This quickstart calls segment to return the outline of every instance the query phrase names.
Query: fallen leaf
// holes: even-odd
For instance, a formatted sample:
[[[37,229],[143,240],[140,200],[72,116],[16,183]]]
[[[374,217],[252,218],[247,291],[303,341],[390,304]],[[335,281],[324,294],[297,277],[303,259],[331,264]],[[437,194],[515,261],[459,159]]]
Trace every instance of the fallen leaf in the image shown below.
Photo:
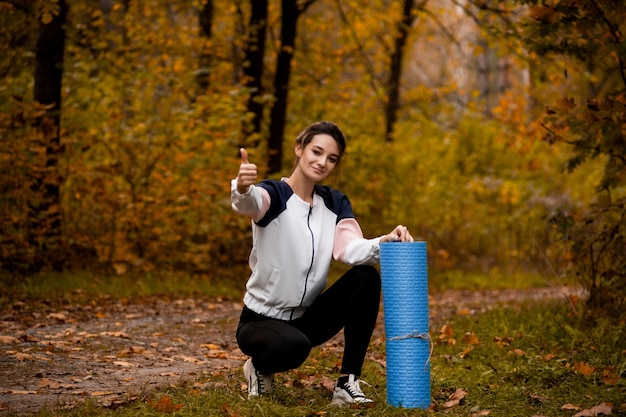
[[[464,337],[463,341],[471,345],[476,345],[480,344],[478,336],[474,333],[476,332],[467,332]]]
[[[239,417],[239,413],[238,415],[235,411],[234,412],[228,403],[224,402],[223,405],[223,409],[227,416],[228,417]]]
[[[221,351],[210,351],[206,354],[204,356],[208,358],[217,359],[228,359],[228,354],[224,351],[223,351],[219,350]]]
[[[127,334],[123,332],[119,331],[117,332],[101,332],[100,334],[103,336],[108,336],[113,337],[126,339],[130,339],[131,337]]]
[[[156,403],[150,399],[148,401],[151,406],[156,410],[154,411],[169,413],[179,410],[184,406],[181,404],[173,404],[172,399],[166,395],[162,395]]]
[[[335,384],[335,383],[334,379],[327,376],[323,376],[320,382],[322,387],[326,390],[330,392],[334,392]]]
[[[453,335],[453,331],[452,327],[447,324],[444,324],[440,330],[440,336],[444,337],[442,338],[450,337]]]
[[[11,336],[0,335],[0,344],[12,344],[19,343],[19,339],[16,338]]]
[[[14,354],[15,357],[18,361],[22,362],[26,360],[34,360],[34,356],[29,354],[18,352]]]
[[[574,362],[573,367],[574,365],[574,369],[584,376],[588,376],[592,375],[595,371],[594,367],[587,363],[581,362]]]
[[[526,352],[524,350],[518,349],[513,349],[508,352],[510,354],[512,354],[520,357],[525,356],[526,356]]]
[[[61,313],[51,313],[49,314],[48,314],[47,318],[51,319],[55,319],[63,322],[67,320],[65,314]]]
[[[123,361],[114,361],[113,364],[118,366],[125,367],[134,367],[135,365],[129,362]]]
[[[447,408],[451,408],[460,404],[461,400],[464,399],[467,394],[467,393],[464,389],[460,388],[459,388],[449,397],[448,401],[443,404]]]
[[[195,364],[199,364],[204,363],[203,361],[194,357],[186,356],[182,356],[183,361],[186,362]]]
[[[91,395],[95,397],[105,396],[114,394],[114,392],[108,391],[96,391],[91,393]]]
[[[472,417],[479,417],[486,416],[490,414],[490,410],[482,410],[476,413],[472,414]]]
[[[204,347],[210,350],[220,350],[221,348],[221,347],[215,344],[210,343],[208,344],[204,344],[200,345],[200,347]]]
[[[39,387],[42,388],[56,389],[60,387],[60,385],[58,382],[51,380],[47,378],[42,378],[39,383]]]
[[[459,356],[461,357],[459,358],[465,358],[470,354],[472,350],[472,346],[468,346]]]
[[[589,409],[583,410],[573,416],[574,417],[594,417],[598,416],[602,414],[605,415],[612,415],[612,404],[604,402],[600,404]]]
[[[503,337],[495,336],[494,339],[495,343],[499,346],[509,346],[513,339],[509,337]]]
[[[39,339],[33,336],[26,334],[24,334],[20,336],[19,339],[24,342],[30,342],[35,343],[39,342]]]
[[[550,402],[550,400],[548,397],[537,394],[529,394],[529,398],[534,401],[537,402],[541,403],[546,402]]]
[[[456,339],[452,337],[453,333],[453,331],[452,327],[446,324],[440,329],[440,334],[438,338],[439,341],[452,345],[456,345]]]
[[[620,374],[615,372],[616,370],[614,366],[609,366],[603,370],[602,381],[607,385],[617,385],[618,382],[620,378]]]
[[[140,346],[132,346],[128,348],[123,349],[117,354],[121,356],[127,355],[138,354],[150,354],[151,352],[144,348]]]

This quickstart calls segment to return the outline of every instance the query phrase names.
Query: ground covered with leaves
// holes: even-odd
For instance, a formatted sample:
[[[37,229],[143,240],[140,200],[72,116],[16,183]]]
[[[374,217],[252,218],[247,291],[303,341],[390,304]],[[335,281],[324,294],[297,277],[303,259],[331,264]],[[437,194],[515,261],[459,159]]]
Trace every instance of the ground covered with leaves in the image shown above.
[[[182,379],[193,379],[204,373],[229,372],[243,361],[243,357],[237,348],[233,336],[240,304],[229,300],[196,298],[172,299],[161,297],[150,297],[137,300],[114,300],[107,297],[89,303],[53,307],[40,302],[35,304],[18,301],[2,313],[0,324],[0,367],[3,377],[0,383],[0,410],[21,414],[36,412],[45,405],[70,407],[87,398],[95,399],[98,403],[108,407],[128,402],[157,386],[178,382]]]
[[[246,358],[238,348],[234,336],[241,304],[230,299],[197,297],[175,298],[153,296],[137,299],[116,299],[105,297],[80,302],[81,294],[77,292],[69,303],[15,301],[2,311],[0,318],[0,414],[26,415],[36,413],[45,408],[73,408],[87,399],[107,408],[116,408],[147,397],[152,391],[183,382],[209,381],[214,377],[244,389],[241,366]],[[451,315],[471,316],[497,307],[526,301],[565,298],[573,292],[568,287],[519,290],[449,291],[431,295],[429,303],[432,328],[440,329],[439,338],[447,345],[449,326],[445,323]],[[336,351],[338,356],[343,348],[341,334],[324,346],[325,350]],[[382,307],[373,342],[384,340],[384,321]],[[369,359],[384,365],[384,356],[374,353]],[[332,389],[332,379],[327,378],[319,382],[323,388]],[[287,379],[283,382],[288,385],[298,383]]]

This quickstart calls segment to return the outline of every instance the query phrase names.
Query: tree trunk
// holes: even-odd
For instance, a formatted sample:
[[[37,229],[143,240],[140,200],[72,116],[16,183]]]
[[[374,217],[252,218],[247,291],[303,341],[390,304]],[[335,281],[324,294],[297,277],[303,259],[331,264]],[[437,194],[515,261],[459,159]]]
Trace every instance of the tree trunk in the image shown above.
[[[209,43],[212,36],[212,26],[214,14],[214,4],[213,0],[206,0],[202,8],[199,12],[200,37],[205,40],[199,59],[199,68],[196,77],[200,94],[204,94],[210,84],[210,74],[211,56],[209,48]]]
[[[35,197],[29,205],[29,240],[36,253],[32,271],[39,271],[50,265],[57,270],[62,269],[60,193],[62,179],[58,169],[58,159],[62,149],[60,140],[61,99],[65,34],[65,25],[67,10],[65,0],[58,0],[58,13],[48,22],[41,21],[35,51],[34,99],[47,108],[36,121],[36,127],[39,131],[37,147],[42,150],[34,156],[39,166],[32,166],[31,177],[31,189]]]
[[[387,142],[393,142],[393,130],[397,117],[397,113],[400,105],[399,100],[399,90],[402,73],[402,66],[405,47],[410,30],[414,20],[413,11],[415,0],[405,0],[403,4],[403,9],[402,18],[399,24],[398,30],[398,34],[395,40],[394,49],[391,58],[391,63],[389,76],[387,84],[387,90],[386,125],[385,138]]]
[[[249,89],[249,95],[247,103],[247,112],[253,116],[250,122],[245,121],[242,129],[244,146],[247,145],[254,147],[258,146],[264,107],[260,99],[263,92],[262,84],[263,70],[264,69],[263,62],[265,50],[267,20],[268,8],[268,0],[250,0],[251,6],[251,14],[247,31],[245,51],[244,74],[244,85]],[[251,135],[253,138],[252,143],[248,144],[247,140]]]
[[[309,0],[298,6],[298,0],[282,0],[281,33],[281,38],[280,49],[277,57],[274,84],[274,90],[275,102],[271,109],[269,138],[268,143],[268,174],[278,173],[282,168],[283,148],[283,140],[286,117],[289,83],[291,68],[291,63],[295,50],[295,43],[297,27],[297,18],[310,6],[317,0]]]
[[[288,93],[288,87],[291,70],[291,63],[295,49],[295,42],[297,27],[297,20],[299,16],[297,4],[297,0],[282,0],[281,35],[280,49],[277,57],[274,84],[274,90],[275,100],[271,110],[270,131],[268,146],[268,174],[278,173],[282,168],[283,146],[282,146],[286,116]]]

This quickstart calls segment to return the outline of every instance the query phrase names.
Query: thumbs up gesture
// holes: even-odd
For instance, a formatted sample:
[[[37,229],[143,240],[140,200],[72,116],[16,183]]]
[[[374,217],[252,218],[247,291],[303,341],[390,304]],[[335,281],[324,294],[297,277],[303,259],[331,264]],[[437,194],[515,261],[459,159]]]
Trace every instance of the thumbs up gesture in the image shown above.
[[[248,158],[248,154],[245,148],[240,148],[241,159],[241,163],[237,177],[237,188],[238,192],[242,194],[248,191],[249,187],[256,182],[257,178],[257,165],[249,163]]]

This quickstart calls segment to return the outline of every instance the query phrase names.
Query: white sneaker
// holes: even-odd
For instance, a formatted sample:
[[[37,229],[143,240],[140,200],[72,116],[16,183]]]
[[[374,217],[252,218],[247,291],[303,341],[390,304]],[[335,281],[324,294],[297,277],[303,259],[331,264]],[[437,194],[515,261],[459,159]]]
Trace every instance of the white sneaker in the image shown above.
[[[252,363],[252,359],[248,359],[243,366],[243,370],[248,386],[248,398],[251,398],[271,392],[273,388],[274,374],[264,375],[260,374],[255,368]]]
[[[360,380],[356,378],[354,374],[350,374],[345,382],[340,383],[339,381],[336,382],[333,397],[332,404],[339,405],[353,404],[354,403],[366,405],[372,405],[374,401],[366,397],[360,387]],[[368,385],[366,382],[362,381]]]

